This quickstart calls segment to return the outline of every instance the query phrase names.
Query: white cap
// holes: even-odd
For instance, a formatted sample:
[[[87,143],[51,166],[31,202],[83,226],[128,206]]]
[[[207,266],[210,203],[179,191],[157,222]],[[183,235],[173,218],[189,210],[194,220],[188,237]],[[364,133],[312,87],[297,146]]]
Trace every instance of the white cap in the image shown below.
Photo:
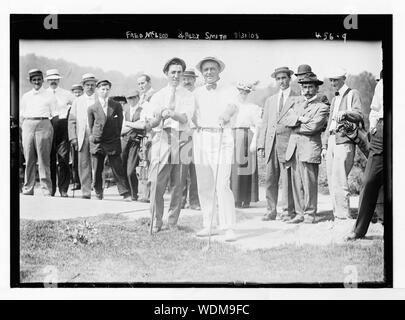
[[[61,79],[62,77],[60,75],[59,71],[56,69],[50,69],[46,71],[46,75],[45,80],[50,80]]]
[[[347,73],[346,70],[340,67],[337,67],[329,73],[328,78],[329,79],[339,79],[345,77]]]

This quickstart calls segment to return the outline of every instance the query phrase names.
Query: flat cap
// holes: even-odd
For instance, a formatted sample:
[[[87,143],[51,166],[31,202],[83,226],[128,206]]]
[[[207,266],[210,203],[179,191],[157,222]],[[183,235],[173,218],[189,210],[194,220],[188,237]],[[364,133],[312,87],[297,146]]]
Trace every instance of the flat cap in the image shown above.
[[[102,80],[98,80],[96,84],[96,87],[98,87],[104,84],[108,84],[111,88],[112,84],[109,80],[104,79]]]
[[[290,75],[290,76],[294,74],[294,72],[287,67],[278,67],[280,68],[276,68],[275,70],[271,75],[272,78],[275,78],[278,73],[286,73]]]
[[[181,58],[175,57],[173,58],[172,58],[166,62],[163,68],[163,73],[167,73],[168,70],[170,66],[174,64],[178,64],[182,66],[182,68],[183,72],[186,68],[186,63]]]

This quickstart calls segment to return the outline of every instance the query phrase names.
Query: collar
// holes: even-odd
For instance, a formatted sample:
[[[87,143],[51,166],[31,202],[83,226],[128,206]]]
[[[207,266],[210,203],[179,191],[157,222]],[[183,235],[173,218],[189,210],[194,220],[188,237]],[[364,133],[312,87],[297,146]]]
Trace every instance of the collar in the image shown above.
[[[100,97],[98,97],[100,104],[104,107],[106,107],[107,104],[108,106],[108,98],[107,96],[106,100],[104,100]],[[103,106],[103,102],[105,102],[105,105]]]
[[[290,94],[291,90],[291,86],[290,85],[287,89],[283,90],[280,89],[279,92],[279,96],[281,96],[281,92],[282,92],[284,97],[288,97]]]
[[[41,86],[42,87],[38,90],[35,90],[33,87],[32,92],[34,95],[42,93],[45,89]]]
[[[317,95],[313,96],[312,98],[308,99],[305,97],[304,97],[307,103],[314,101],[317,97]]]
[[[338,90],[340,96],[344,96],[343,95],[346,91],[348,88],[348,87],[345,83],[339,90],[339,92]]]
[[[84,97],[85,95],[86,99],[95,99],[95,93],[91,94],[93,95],[88,96],[87,94],[83,94]]]
[[[50,88],[52,87],[48,87],[47,90],[52,93],[60,91],[60,87],[59,86],[55,89]]]
[[[220,86],[220,79],[219,79],[215,82],[210,84],[206,83],[204,85],[205,88],[207,88],[207,86],[212,85],[216,85],[216,91]]]

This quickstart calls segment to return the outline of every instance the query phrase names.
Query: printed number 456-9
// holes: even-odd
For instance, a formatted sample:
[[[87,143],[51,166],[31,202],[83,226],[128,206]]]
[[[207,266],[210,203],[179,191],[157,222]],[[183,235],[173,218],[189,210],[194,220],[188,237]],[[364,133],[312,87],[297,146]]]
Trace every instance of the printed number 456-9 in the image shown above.
[[[335,35],[331,34],[333,33],[325,32],[322,34],[318,32],[315,32],[315,36],[317,39],[328,40],[341,39],[345,41],[343,42],[346,42],[347,34],[345,33],[341,35],[337,34]]]

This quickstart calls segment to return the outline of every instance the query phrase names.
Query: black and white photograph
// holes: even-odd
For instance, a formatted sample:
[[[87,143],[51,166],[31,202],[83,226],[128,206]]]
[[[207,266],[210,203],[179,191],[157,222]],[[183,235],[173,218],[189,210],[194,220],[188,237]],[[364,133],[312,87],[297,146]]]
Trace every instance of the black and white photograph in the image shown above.
[[[10,108],[11,144],[11,286],[18,287],[266,287],[390,288],[392,284],[392,15],[162,15],[32,15],[12,14],[11,19],[11,104]]]

